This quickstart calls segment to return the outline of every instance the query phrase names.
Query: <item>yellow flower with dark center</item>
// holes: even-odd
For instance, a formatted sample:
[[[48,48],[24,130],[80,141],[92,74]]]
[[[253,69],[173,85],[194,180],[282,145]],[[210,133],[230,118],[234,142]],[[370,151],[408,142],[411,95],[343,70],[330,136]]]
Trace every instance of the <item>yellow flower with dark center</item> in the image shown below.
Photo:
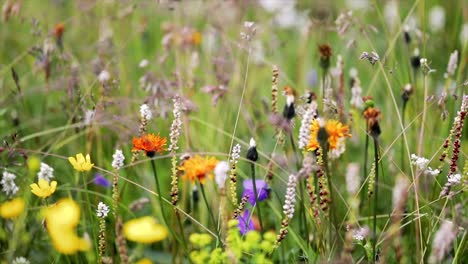
[[[31,192],[37,196],[42,198],[46,198],[53,194],[55,191],[57,186],[57,182],[56,181],[52,181],[49,185],[49,183],[47,180],[43,179],[39,179],[38,184],[35,183],[30,185],[31,188]]]
[[[332,150],[337,148],[339,143],[339,139],[347,137],[351,137],[351,134],[349,134],[349,126],[344,125],[340,122],[336,120],[326,120],[324,127],[327,134],[327,140],[329,145],[329,149]],[[312,121],[310,128],[310,137],[309,142],[307,146],[307,151],[313,151],[319,148],[320,144],[318,139],[318,135],[320,128],[320,120],[316,119]]]
[[[149,216],[131,220],[125,223],[123,227],[123,231],[124,235],[127,239],[135,242],[144,243],[152,243],[160,241],[166,238],[168,234],[166,228],[159,224],[157,224],[154,218]]]
[[[46,209],[45,216],[45,223],[53,245],[58,252],[65,254],[73,254],[79,251],[85,251],[90,249],[90,244],[88,240],[78,237],[75,230],[76,226],[79,224],[80,214],[80,209],[77,203],[71,199],[67,198],[62,199],[53,206]]]
[[[7,219],[15,218],[21,215],[21,214],[24,210],[25,206],[25,201],[21,198],[16,198],[9,201],[0,204],[0,217]]]
[[[213,176],[212,172],[216,166],[218,162],[217,158],[211,157],[206,157],[204,158],[198,155],[197,155],[185,161],[184,161],[183,165],[178,168],[180,171],[184,171],[184,178],[191,181],[193,184],[197,180],[199,180],[201,184],[205,184],[206,177],[212,178]]]
[[[94,164],[92,162],[91,164],[90,155],[88,154],[86,155],[86,159],[82,153],[80,153],[76,155],[76,159],[75,157],[69,157],[68,159],[70,163],[71,163],[75,170],[82,172],[91,170]]]

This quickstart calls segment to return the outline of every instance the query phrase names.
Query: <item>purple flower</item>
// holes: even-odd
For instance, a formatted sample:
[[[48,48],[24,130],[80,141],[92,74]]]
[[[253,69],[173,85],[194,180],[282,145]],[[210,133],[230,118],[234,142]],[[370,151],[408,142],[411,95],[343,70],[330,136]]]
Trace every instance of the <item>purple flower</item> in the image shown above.
[[[245,210],[243,214],[237,218],[239,222],[238,226],[241,234],[244,235],[249,231],[254,230],[254,224],[251,219],[249,210]]]
[[[93,180],[94,184],[99,185],[103,187],[108,188],[111,186],[110,181],[107,179],[102,175],[98,173],[96,173],[94,178]]]
[[[258,196],[257,201],[262,201],[268,198],[269,194],[269,187],[267,183],[263,180],[255,180],[257,191]],[[250,204],[255,205],[255,195],[253,181],[251,180],[244,180],[243,184],[244,188],[243,196],[247,195],[249,196],[248,201]]]

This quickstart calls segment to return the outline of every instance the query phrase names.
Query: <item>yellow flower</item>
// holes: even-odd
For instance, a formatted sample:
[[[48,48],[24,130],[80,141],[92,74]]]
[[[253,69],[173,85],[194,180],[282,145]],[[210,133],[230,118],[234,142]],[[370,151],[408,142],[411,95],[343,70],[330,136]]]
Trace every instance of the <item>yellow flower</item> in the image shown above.
[[[191,181],[193,183],[197,180],[199,180],[201,184],[204,184],[207,176],[211,178],[213,177],[212,173],[211,173],[216,166],[218,162],[217,158],[211,157],[207,157],[203,158],[197,155],[185,161],[184,161],[183,165],[178,168],[180,171],[184,171],[184,178]]]
[[[154,263],[149,259],[147,258],[142,258],[144,259],[141,259],[137,262],[134,264],[150,264]]]
[[[57,183],[56,181],[52,181],[49,186],[49,182],[47,180],[43,179],[39,179],[38,184],[35,183],[30,185],[31,189],[31,192],[37,196],[42,198],[46,198],[53,194],[54,193],[56,189]]]
[[[349,134],[349,126],[344,125],[340,122],[336,120],[327,120],[325,124],[325,130],[327,133],[327,139],[329,144],[329,148],[332,150],[338,148],[339,139],[346,137],[351,137],[351,134]],[[309,142],[307,146],[307,151],[313,151],[317,149],[320,145],[317,138],[318,137],[318,133],[320,129],[320,125],[319,120],[316,119],[312,121],[310,129],[310,137]]]
[[[81,251],[85,251],[90,249],[90,245],[89,241],[79,237],[75,234],[75,229],[79,222],[80,216],[80,209],[77,203],[67,197],[57,202],[56,205],[46,209],[45,218],[47,229],[52,241],[52,243],[56,250],[64,254],[73,254],[80,250]]]
[[[87,171],[91,170],[94,164],[92,162],[91,164],[90,156],[88,153],[86,156],[86,160],[82,153],[80,153],[76,155],[76,159],[73,157],[69,157],[68,159],[74,168],[76,170],[80,172]]]
[[[150,243],[157,242],[166,238],[167,236],[167,231],[165,227],[156,223],[155,219],[149,216],[131,220],[125,223],[123,227],[123,231],[126,238],[129,240],[141,243]]]
[[[8,219],[15,218],[19,216],[23,212],[25,207],[25,203],[23,199],[21,198],[16,198],[14,199],[0,204],[0,217]]]

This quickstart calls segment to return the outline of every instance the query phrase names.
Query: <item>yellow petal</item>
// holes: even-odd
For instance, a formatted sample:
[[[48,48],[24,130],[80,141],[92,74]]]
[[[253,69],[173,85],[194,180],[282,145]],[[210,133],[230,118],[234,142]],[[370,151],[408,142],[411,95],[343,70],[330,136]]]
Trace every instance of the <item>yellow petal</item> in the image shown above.
[[[88,153],[86,156],[86,163],[91,163],[90,156]]]
[[[51,185],[50,189],[51,188],[50,190],[51,194],[55,192],[57,185],[57,181],[52,181],[50,187]]]
[[[85,158],[83,154],[81,153],[80,153],[76,155],[77,159],[77,163],[80,164],[86,163],[85,162]]]
[[[40,189],[47,189],[49,188],[49,184],[47,180],[43,179],[39,179],[38,184]]]
[[[77,164],[77,162],[75,158],[73,157],[69,157],[68,160],[72,165],[72,166],[76,168]]]

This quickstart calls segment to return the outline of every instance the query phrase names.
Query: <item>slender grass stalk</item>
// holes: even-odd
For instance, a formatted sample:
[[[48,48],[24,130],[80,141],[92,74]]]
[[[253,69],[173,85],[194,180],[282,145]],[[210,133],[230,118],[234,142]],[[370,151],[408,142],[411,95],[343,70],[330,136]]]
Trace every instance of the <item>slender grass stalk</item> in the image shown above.
[[[372,250],[373,262],[374,264],[376,260],[376,253],[377,233],[376,235],[377,227],[377,211],[378,193],[379,177],[379,173],[378,164],[379,160],[378,145],[378,141],[377,137],[374,137],[374,160],[376,168],[375,173],[374,195],[373,222],[373,246]]]
[[[402,138],[401,145],[400,153],[401,159],[401,169],[404,173],[405,169],[405,158],[404,151],[405,143],[403,139]],[[402,119],[402,125],[404,129],[405,127],[405,112],[407,104],[407,101],[403,101],[402,110],[402,115],[401,113]]]
[[[217,235],[217,245],[219,242],[220,236],[218,226],[218,224],[217,224],[210,206],[209,206],[205,191],[204,186],[204,185],[199,182],[197,182],[198,186],[201,191],[203,198],[205,204],[209,213],[210,217],[211,220],[213,225],[215,226]]]
[[[183,243],[185,242],[185,240],[181,241],[181,239],[176,234],[173,230],[173,229],[169,227],[168,222],[166,215],[164,211],[163,203],[163,199],[159,181],[157,174],[156,164],[154,159],[151,159],[151,163],[154,176],[155,180],[156,187],[158,194],[158,199],[160,207],[161,213],[164,223],[165,226],[167,227],[171,234],[173,238],[177,240],[178,242],[184,244],[184,248],[187,245]]]
[[[254,189],[255,201],[255,207],[257,208],[258,212],[259,222],[261,231],[263,234],[263,224],[262,219],[260,206],[258,203],[258,193],[256,184],[255,171],[255,163],[253,162],[251,162],[251,172],[253,184]]]

